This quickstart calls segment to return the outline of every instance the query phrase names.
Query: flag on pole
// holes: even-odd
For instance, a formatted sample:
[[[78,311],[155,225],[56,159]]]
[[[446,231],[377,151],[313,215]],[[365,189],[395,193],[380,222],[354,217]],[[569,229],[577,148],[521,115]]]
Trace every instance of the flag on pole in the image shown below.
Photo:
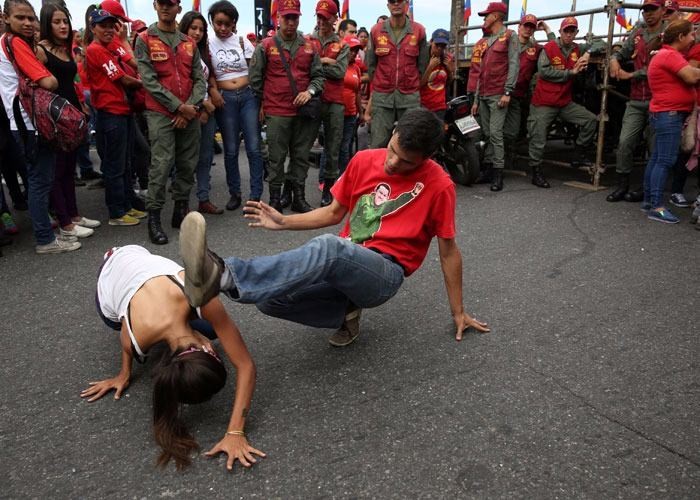
[[[468,25],[469,19],[471,15],[472,11],[471,10],[471,0],[464,0],[464,6],[463,21],[464,25]]]
[[[201,14],[201,0],[193,0],[193,5],[192,10],[196,12],[200,12]]]
[[[520,16],[521,18],[525,16],[526,15],[527,7],[527,0],[522,0],[521,14]]]
[[[345,20],[349,18],[349,8],[350,0],[343,0],[341,12],[341,20]]]
[[[623,27],[629,32],[633,27],[630,21],[626,17],[624,8],[621,7],[616,10],[616,21],[619,25]]]
[[[408,8],[408,12],[407,12],[410,18],[413,19],[413,0],[409,0]]]
[[[270,19],[273,29],[277,29],[278,5],[278,0],[271,0],[270,13]]]

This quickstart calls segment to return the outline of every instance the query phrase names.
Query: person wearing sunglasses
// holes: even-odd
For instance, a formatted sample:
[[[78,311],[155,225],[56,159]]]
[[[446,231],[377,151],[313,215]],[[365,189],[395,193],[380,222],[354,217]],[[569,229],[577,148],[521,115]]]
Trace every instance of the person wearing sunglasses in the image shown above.
[[[371,148],[385,148],[390,141],[395,122],[400,119],[407,110],[420,107],[420,90],[421,76],[426,70],[430,55],[425,28],[420,24],[411,20],[406,13],[407,0],[388,0],[388,8],[391,15],[389,19],[377,24],[371,29],[370,47],[366,53],[368,70],[372,85],[370,112],[365,115],[371,119]]]
[[[182,404],[202,404],[224,387],[227,376],[225,367],[211,342],[217,337],[224,352],[236,369],[236,387],[232,413],[224,437],[205,454],[210,457],[223,452],[228,455],[227,468],[232,469],[235,459],[248,468],[256,462],[254,455],[265,457],[264,453],[252,447],[247,441],[244,428],[255,386],[256,371],[255,366],[238,329],[217,298],[199,308],[191,308],[184,293],[184,272],[182,266],[166,258],[151,254],[147,249],[136,245],[112,248],[106,253],[97,280],[96,302],[98,314],[109,327],[120,332],[121,369],[115,377],[90,383],[88,388],[81,392],[81,397],[92,403],[113,390],[118,400],[129,385],[133,359],[140,363],[146,362],[150,349],[158,343],[166,346],[154,367],[153,408],[153,424],[155,440],[161,449],[157,464],[164,467],[172,459],[179,470],[191,463],[190,453],[199,447],[180,417]]]

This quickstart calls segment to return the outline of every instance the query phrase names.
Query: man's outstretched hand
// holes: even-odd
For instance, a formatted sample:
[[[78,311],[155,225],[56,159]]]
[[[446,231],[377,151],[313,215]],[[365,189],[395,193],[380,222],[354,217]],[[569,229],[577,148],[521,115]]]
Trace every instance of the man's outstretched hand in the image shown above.
[[[465,312],[463,312],[454,316],[456,328],[456,340],[461,342],[464,331],[471,327],[479,332],[484,333],[490,332],[490,328],[488,327],[487,323],[478,321]]]
[[[251,227],[259,227],[271,230],[276,230],[283,229],[284,225],[284,217],[281,213],[262,201],[248,201],[243,209],[245,218],[250,220],[249,225]]]

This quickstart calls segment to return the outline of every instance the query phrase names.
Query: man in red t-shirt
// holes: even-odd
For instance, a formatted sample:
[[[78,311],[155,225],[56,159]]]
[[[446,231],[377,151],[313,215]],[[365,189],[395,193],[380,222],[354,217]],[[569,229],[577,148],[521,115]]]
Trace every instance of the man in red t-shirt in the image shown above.
[[[406,276],[410,276],[423,262],[433,236],[438,238],[440,258],[450,306],[456,327],[456,339],[461,340],[464,329],[471,327],[483,332],[489,331],[486,324],[478,321],[465,312],[462,303],[462,257],[455,240],[455,188],[448,175],[430,157],[443,139],[441,122],[433,113],[423,109],[406,111],[399,121],[386,149],[367,150],[357,153],[333,188],[333,203],[305,214],[284,215],[262,202],[248,202],[244,210],[251,226],[275,230],[315,229],[339,224],[350,213],[339,236],[327,234],[314,238],[302,247],[276,255],[249,259],[230,257],[224,261],[206,247],[206,223],[200,213],[191,213],[183,221],[180,240],[181,252],[185,265],[185,291],[193,307],[204,304],[223,291],[238,302],[255,304],[263,313],[315,327],[339,328],[328,340],[334,346],[347,346],[359,336],[360,309],[379,306],[395,295]]]

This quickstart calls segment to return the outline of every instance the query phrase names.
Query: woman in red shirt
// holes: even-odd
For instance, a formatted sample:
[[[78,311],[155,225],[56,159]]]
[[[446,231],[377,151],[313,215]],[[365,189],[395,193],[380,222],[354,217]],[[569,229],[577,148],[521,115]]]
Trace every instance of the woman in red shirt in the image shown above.
[[[648,69],[648,79],[652,94],[650,105],[650,124],[655,132],[655,142],[651,157],[646,167],[644,181],[644,200],[641,206],[650,220],[668,223],[676,223],[680,220],[664,206],[662,200],[667,177],[677,158],[684,121],[695,105],[696,99],[695,85],[700,81],[700,69],[694,68],[688,63],[683,54],[695,41],[691,23],[685,19],[671,22],[664,32],[662,49],[653,57]]]
[[[344,114],[343,134],[340,147],[339,158],[339,174],[343,173],[349,161],[356,124],[362,110],[360,91],[362,72],[358,63],[358,54],[361,47],[361,41],[353,35],[349,35],[344,38],[343,43],[349,46],[348,65],[344,79],[343,97],[345,109]]]

